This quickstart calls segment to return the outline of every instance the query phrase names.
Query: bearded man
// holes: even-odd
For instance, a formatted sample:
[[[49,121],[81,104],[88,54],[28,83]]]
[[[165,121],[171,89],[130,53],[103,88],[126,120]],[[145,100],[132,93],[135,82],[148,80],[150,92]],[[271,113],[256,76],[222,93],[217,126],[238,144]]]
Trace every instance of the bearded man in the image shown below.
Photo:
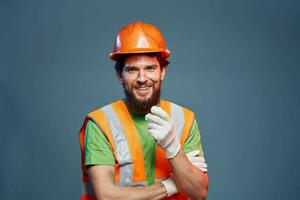
[[[208,191],[208,180],[207,169],[202,148],[200,133],[194,113],[188,109],[171,102],[160,99],[161,84],[164,79],[167,67],[169,63],[167,59],[170,55],[170,51],[166,47],[165,41],[159,29],[152,25],[142,22],[134,22],[124,27],[118,32],[113,50],[110,54],[110,58],[115,62],[115,68],[117,76],[124,89],[125,98],[119,100],[94,111],[88,114],[80,131],[80,141],[82,157],[83,186],[81,200],[103,199],[205,199]]]

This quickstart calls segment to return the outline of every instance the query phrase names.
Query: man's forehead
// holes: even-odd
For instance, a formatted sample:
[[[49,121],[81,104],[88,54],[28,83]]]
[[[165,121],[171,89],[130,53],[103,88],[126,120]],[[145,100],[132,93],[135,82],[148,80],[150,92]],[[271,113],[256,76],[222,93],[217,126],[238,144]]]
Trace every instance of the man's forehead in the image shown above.
[[[125,66],[138,65],[155,65],[159,66],[159,63],[156,56],[152,56],[145,54],[136,54],[126,57],[125,62]]]

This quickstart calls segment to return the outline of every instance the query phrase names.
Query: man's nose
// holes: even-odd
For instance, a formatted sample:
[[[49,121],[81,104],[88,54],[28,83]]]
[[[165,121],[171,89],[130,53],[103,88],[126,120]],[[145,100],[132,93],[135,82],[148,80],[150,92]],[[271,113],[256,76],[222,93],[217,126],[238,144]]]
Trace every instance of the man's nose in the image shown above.
[[[148,79],[146,79],[146,75],[144,71],[144,70],[140,70],[138,76],[137,81],[143,83]]]

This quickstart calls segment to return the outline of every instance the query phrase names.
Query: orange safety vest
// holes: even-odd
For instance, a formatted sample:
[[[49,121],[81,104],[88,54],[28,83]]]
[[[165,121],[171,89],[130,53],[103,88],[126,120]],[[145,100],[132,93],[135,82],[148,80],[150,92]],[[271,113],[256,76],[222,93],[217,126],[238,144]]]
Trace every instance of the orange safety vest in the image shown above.
[[[85,148],[84,144],[86,125],[89,119],[93,120],[98,126],[102,132],[106,137],[112,148],[116,162],[115,169],[115,183],[120,186],[146,186],[146,175],[144,161],[143,151],[140,143],[135,141],[139,141],[137,130],[129,112],[123,100],[119,100],[88,114],[80,131],[80,141],[82,165],[82,189],[81,200],[94,200],[93,190],[87,174],[87,170],[85,164]],[[167,101],[161,100],[160,103],[160,107],[173,119],[175,128],[177,132],[177,136],[180,140],[181,145],[183,146],[190,132],[194,119],[194,113],[187,109]],[[169,177],[170,175],[170,167],[168,161],[165,156],[164,150],[157,145],[156,150],[155,181],[159,182]],[[165,199],[188,199],[182,194],[178,193]]]

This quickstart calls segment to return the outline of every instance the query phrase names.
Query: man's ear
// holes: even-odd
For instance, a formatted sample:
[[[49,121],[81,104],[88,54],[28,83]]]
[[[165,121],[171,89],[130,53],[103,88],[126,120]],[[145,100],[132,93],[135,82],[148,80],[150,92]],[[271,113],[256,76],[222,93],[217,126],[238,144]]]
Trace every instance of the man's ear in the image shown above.
[[[161,81],[164,79],[167,68],[166,66],[164,67],[162,67],[161,72]]]
[[[122,74],[120,71],[117,71],[116,74],[117,78],[119,81],[119,82],[123,83],[123,79]]]

